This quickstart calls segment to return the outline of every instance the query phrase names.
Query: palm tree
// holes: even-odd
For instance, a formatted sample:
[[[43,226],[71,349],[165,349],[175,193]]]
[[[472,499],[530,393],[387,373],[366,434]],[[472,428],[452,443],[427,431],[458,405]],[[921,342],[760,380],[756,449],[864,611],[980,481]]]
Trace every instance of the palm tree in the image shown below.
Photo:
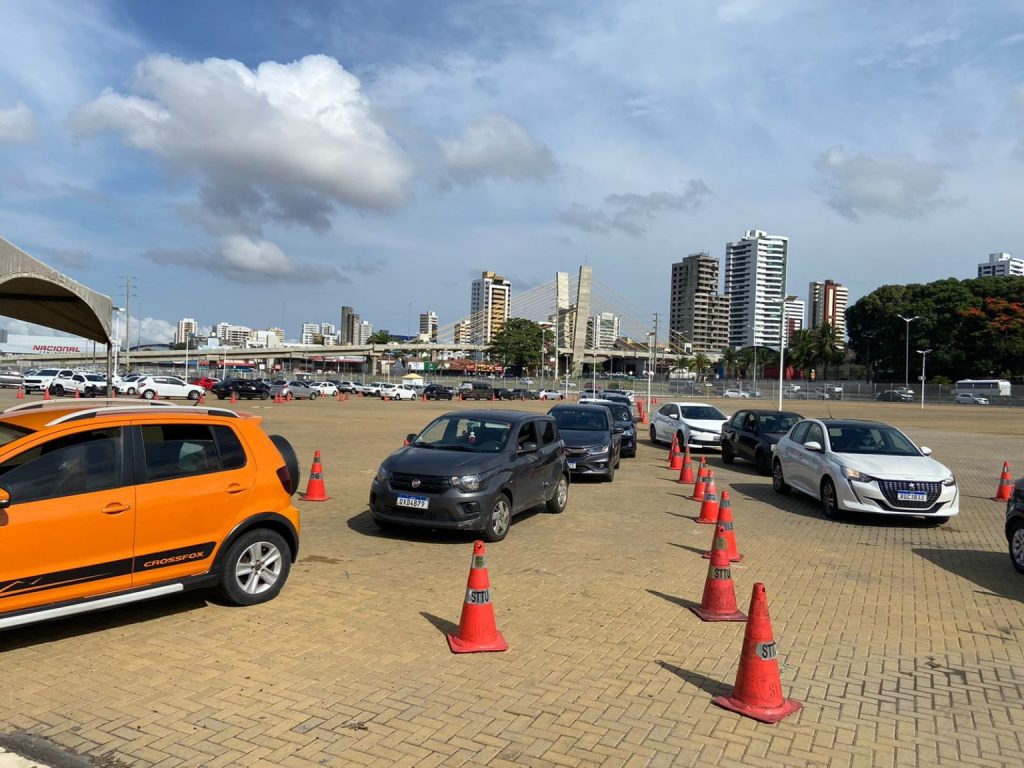
[[[697,372],[698,381],[702,376],[702,372],[711,366],[711,360],[704,352],[697,352],[692,360]]]
[[[814,360],[821,363],[821,379],[826,379],[829,364],[837,361],[841,351],[837,342],[834,328],[831,323],[826,322],[815,328],[812,334],[812,347]]]
[[[739,357],[735,349],[731,347],[724,347],[721,352],[721,361],[725,368],[725,374],[728,379],[736,376],[739,363]]]

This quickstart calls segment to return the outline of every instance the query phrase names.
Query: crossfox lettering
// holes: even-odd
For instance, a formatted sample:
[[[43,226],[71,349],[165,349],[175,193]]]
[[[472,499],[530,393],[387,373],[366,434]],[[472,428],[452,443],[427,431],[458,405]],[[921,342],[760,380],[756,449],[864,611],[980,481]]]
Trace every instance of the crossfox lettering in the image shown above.
[[[204,551],[199,551],[153,560],[147,561],[143,563],[143,568],[148,568],[161,566],[194,559],[206,557]]]

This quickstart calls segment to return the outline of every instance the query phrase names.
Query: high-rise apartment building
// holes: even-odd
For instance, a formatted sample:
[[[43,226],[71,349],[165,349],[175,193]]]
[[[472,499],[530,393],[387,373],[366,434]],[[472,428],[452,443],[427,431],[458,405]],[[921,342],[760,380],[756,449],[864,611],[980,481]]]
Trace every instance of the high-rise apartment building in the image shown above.
[[[728,296],[719,293],[720,261],[704,252],[695,253],[672,265],[669,327],[673,346],[691,344],[693,352],[718,353],[729,344],[730,301]]]
[[[357,317],[352,307],[343,305],[341,308],[341,313],[339,329],[339,344],[344,345],[349,345],[353,344],[352,337],[353,326],[352,321],[353,316]]]
[[[593,349],[612,349],[620,334],[620,318],[613,313],[605,312],[588,319],[587,324],[586,347]]]
[[[724,293],[730,298],[729,345],[735,348],[754,346],[777,347],[781,331],[788,245],[788,237],[770,235],[760,230],[748,230],[739,241],[727,243],[726,252]]]
[[[479,279],[472,281],[471,304],[472,343],[487,345],[500,332],[510,315],[511,303],[511,281],[490,271],[485,271]]]
[[[1024,276],[1024,260],[1012,257],[1010,253],[999,252],[989,254],[988,261],[979,263],[977,267],[977,276],[981,277],[998,276],[996,277]]]
[[[196,320],[192,318],[183,318],[178,321],[174,340],[175,344],[181,344],[185,343],[186,339],[190,340],[198,333],[198,326]]]
[[[460,345],[470,343],[471,336],[470,329],[470,323],[467,321],[456,321],[453,326],[453,345]]]
[[[369,339],[373,334],[373,325],[368,321],[358,321],[358,315],[356,315],[357,324],[353,327],[353,345],[365,345],[369,343]]]
[[[846,287],[831,280],[826,280],[822,282],[810,282],[807,307],[808,328],[813,329],[827,323],[832,326],[837,344],[841,347],[845,345],[846,333],[846,321],[845,317],[848,300],[848,291]]]
[[[283,329],[274,327],[266,329],[254,330],[250,332],[246,346],[259,348],[276,347],[282,346],[284,342],[284,333]]]
[[[214,329],[215,335],[222,344],[226,346],[244,346],[250,335],[252,329],[246,326],[237,325],[221,322],[216,325]]]
[[[785,341],[787,345],[794,332],[804,329],[805,305],[804,300],[798,299],[796,296],[790,295],[785,298],[784,313]]]
[[[320,335],[322,344],[322,337],[319,323],[311,323],[307,322],[302,324],[300,338],[300,343],[306,345],[310,345],[318,343],[316,339]]]
[[[424,338],[431,343],[436,343],[438,340],[438,332],[439,328],[438,317],[436,313],[432,311],[419,314],[419,333],[421,338]]]

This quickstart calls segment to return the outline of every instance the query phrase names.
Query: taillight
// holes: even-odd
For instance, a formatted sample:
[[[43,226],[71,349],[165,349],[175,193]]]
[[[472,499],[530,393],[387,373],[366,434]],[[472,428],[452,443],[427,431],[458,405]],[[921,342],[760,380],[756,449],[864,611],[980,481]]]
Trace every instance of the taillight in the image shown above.
[[[292,495],[292,479],[288,467],[284,465],[277,469],[276,474],[284,489],[288,495]]]

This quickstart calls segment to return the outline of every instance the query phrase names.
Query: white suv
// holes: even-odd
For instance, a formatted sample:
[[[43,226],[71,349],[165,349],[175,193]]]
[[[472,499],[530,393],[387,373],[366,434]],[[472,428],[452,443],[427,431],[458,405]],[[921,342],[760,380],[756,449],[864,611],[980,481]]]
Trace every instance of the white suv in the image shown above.
[[[71,369],[43,368],[30,375],[26,375],[23,384],[26,393],[37,390],[42,391],[49,389],[54,394],[61,395],[68,390],[74,391],[70,381],[77,371]]]
[[[185,398],[196,401],[206,392],[204,388],[189,384],[176,376],[146,376],[134,382],[136,390],[143,399],[151,400],[158,396],[162,398]]]

